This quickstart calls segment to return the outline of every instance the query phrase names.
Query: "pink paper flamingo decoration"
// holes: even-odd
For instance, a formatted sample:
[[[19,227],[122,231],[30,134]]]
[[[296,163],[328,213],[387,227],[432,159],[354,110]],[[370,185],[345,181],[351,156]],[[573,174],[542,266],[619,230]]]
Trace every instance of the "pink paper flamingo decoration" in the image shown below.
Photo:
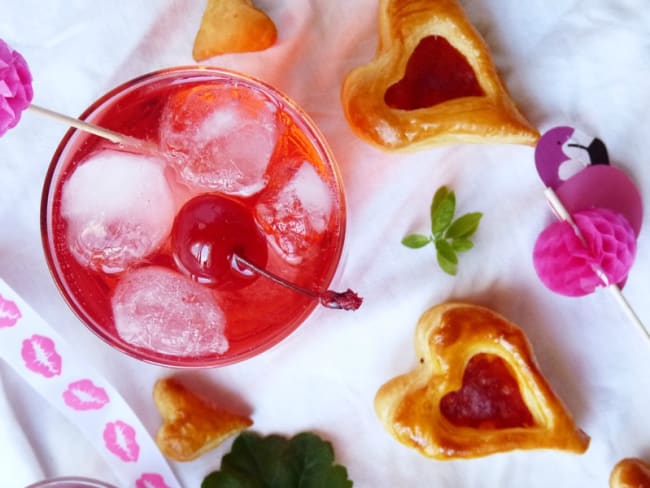
[[[643,213],[640,193],[632,180],[620,169],[610,165],[607,150],[603,142],[598,139],[588,137],[570,127],[562,126],[551,129],[542,135],[536,147],[535,158],[537,170],[546,187],[545,196],[559,220],[541,233],[535,245],[533,256],[535,268],[542,282],[554,292],[569,296],[581,296],[594,292],[597,287],[607,287],[630,319],[650,341],[650,335],[621,292],[635,258],[636,242],[641,226]]]

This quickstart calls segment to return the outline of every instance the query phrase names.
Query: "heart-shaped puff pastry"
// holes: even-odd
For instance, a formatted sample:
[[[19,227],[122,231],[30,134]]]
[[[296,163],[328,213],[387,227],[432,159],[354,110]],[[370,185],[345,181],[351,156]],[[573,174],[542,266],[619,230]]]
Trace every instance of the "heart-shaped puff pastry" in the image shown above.
[[[436,145],[456,143],[513,143],[534,145],[540,135],[519,112],[498,75],[485,42],[469,21],[457,0],[381,0],[379,14],[379,42],[375,58],[369,63],[352,70],[344,79],[341,95],[345,116],[352,128],[362,139],[386,151],[413,151]]]
[[[170,459],[178,461],[190,461],[219,445],[229,437],[240,432],[253,424],[252,420],[246,416],[229,412],[204,400],[191,392],[174,378],[167,378],[156,381],[153,393],[154,401],[163,419],[163,423],[156,435],[156,443],[163,454]]]
[[[611,473],[609,481],[610,488],[650,488],[650,464],[636,458],[625,458],[616,464]]]
[[[254,7],[251,0],[208,0],[207,6],[203,14],[199,29],[195,38],[192,55],[195,61],[202,61],[214,56],[226,53],[258,51],[266,49],[275,43],[277,36],[275,24],[264,12]]]
[[[390,380],[378,390],[375,400],[375,410],[382,424],[397,440],[429,457],[438,459],[471,458],[517,449],[549,448],[581,453],[589,446],[589,437],[577,427],[561,402],[548,385],[536,364],[530,344],[518,327],[490,309],[470,304],[448,303],[433,307],[422,315],[416,327],[415,348],[420,362],[414,371]]]

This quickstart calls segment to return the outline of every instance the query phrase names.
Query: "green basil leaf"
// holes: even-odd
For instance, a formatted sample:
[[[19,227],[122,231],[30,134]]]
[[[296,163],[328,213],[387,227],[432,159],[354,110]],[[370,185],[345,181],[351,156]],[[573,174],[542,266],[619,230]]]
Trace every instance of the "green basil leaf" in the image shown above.
[[[460,238],[458,239],[453,239],[451,243],[452,249],[457,252],[464,252],[470,250],[475,246],[471,240],[464,238]]]
[[[437,261],[441,269],[448,274],[454,276],[457,274],[457,267],[458,267],[457,263],[453,263],[448,260],[438,253],[437,256]]]
[[[430,211],[432,216],[434,214],[442,201],[446,198],[450,191],[447,187],[443,185],[443,186],[439,187],[435,193],[432,200]]]
[[[477,230],[481,219],[483,215],[481,212],[471,212],[463,215],[451,223],[445,234],[445,237],[455,239],[471,237]]]
[[[431,237],[425,235],[419,234],[410,234],[403,238],[401,242],[404,246],[415,249],[420,248],[425,246],[431,242]]]
[[[437,191],[431,206],[431,222],[432,234],[437,237],[441,236],[442,234],[452,222],[455,211],[456,202],[454,192],[452,192],[443,187]],[[440,193],[443,188],[444,188],[444,193]]]
[[[456,275],[457,272],[458,258],[456,253],[450,244],[444,240],[440,239],[435,242],[437,253],[437,261],[442,270],[451,275]]]
[[[434,194],[430,207],[431,235],[415,234],[410,234],[404,237],[401,242],[405,246],[411,248],[422,248],[430,242],[434,242],[438,264],[447,274],[456,275],[458,266],[458,253],[467,251],[473,248],[474,244],[470,239],[476,232],[483,214],[479,212],[473,212],[465,214],[455,220],[456,200],[455,193],[445,186],[441,186]]]

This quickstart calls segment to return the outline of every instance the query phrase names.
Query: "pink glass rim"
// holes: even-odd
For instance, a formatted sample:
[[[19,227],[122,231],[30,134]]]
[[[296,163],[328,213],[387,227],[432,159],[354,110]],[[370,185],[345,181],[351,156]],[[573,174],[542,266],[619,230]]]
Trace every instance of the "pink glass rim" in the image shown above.
[[[168,356],[144,351],[119,341],[115,337],[93,322],[86,314],[82,307],[71,298],[65,280],[58,271],[59,264],[50,235],[50,197],[56,186],[56,175],[61,160],[65,161],[64,152],[77,136],[82,137],[86,135],[81,131],[71,127],[63,137],[55,151],[46,174],[42,192],[41,207],[41,238],[47,264],[56,285],[68,305],[78,318],[96,335],[111,346],[132,357],[148,363],[163,366],[188,369],[225,366],[251,358],[264,352],[281,342],[299,327],[311,314],[318,304],[315,300],[312,305],[303,309],[294,324],[277,329],[274,333],[248,350],[236,355],[202,357],[198,359],[178,356]],[[92,121],[93,116],[114,102],[117,97],[135,89],[140,89],[167,77],[190,78],[205,77],[207,81],[218,79],[235,79],[246,83],[263,91],[294,113],[305,133],[332,172],[338,190],[340,222],[340,233],[337,253],[324,274],[330,276],[325,287],[335,280],[338,268],[344,251],[346,220],[346,202],[340,173],[333,154],[321,132],[312,120],[297,103],[274,87],[251,76],[227,69],[199,66],[180,66],[156,71],[142,75],[113,88],[89,106],[78,119]]]
[[[27,486],[26,488],[117,488],[113,485],[112,485],[92,479],[80,477],[60,477],[47,480],[44,480]]]

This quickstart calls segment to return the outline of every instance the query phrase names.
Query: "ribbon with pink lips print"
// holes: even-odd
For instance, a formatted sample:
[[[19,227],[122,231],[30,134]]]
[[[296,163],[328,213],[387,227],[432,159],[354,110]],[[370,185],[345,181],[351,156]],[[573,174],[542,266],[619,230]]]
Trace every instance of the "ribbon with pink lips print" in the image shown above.
[[[650,335],[621,292],[635,259],[637,239],[640,231],[643,215],[641,196],[635,183],[620,169],[610,165],[608,153],[605,145],[600,139],[590,137],[571,127],[559,126],[549,130],[540,137],[535,149],[535,162],[538,174],[546,187],[545,195],[559,221],[549,225],[539,236],[533,249],[533,263],[540,280],[552,291],[567,296],[582,296],[592,293],[599,287],[608,287],[628,316],[650,341]]]
[[[0,356],[39,393],[78,427],[103,456],[118,478],[127,487],[142,488],[177,488],[181,486],[151,437],[133,411],[109,382],[95,371],[26,303],[0,278]]]

